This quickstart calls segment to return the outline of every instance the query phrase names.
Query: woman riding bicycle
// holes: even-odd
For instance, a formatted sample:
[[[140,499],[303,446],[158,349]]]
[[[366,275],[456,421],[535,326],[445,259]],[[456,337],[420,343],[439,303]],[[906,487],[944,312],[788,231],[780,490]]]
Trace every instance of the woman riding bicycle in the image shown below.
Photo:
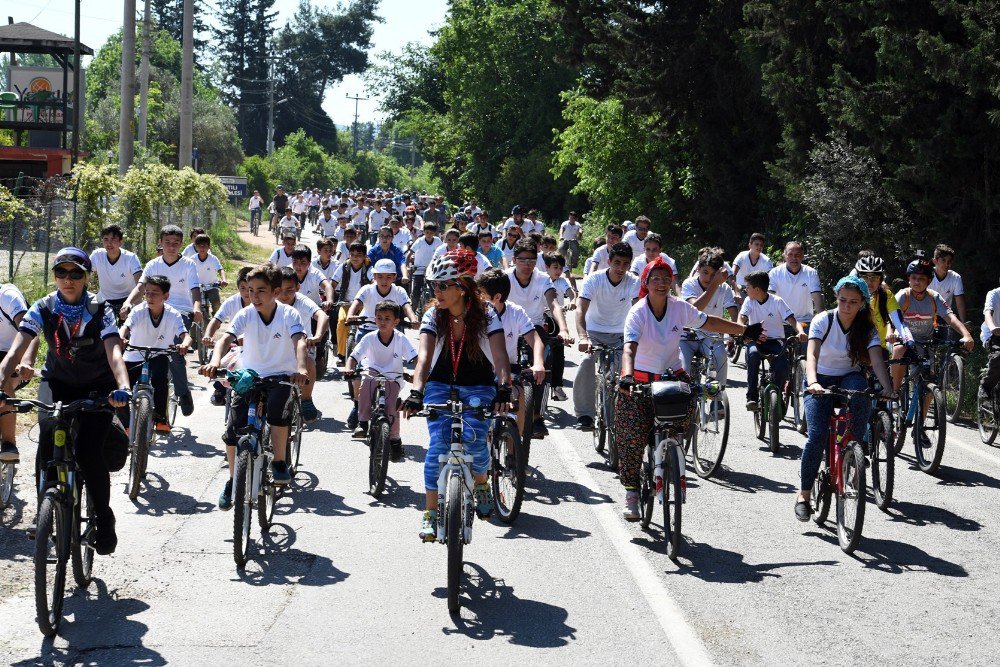
[[[16,373],[24,381],[32,376],[37,344],[33,345],[38,336],[44,336],[48,346],[42,377],[50,388],[53,402],[68,402],[88,398],[94,393],[108,397],[110,405],[119,409],[128,403],[129,377],[121,354],[119,333],[114,312],[109,304],[96,298],[85,288],[92,267],[88,254],[76,247],[66,247],[58,252],[52,265],[57,290],[34,303],[22,321],[9,353],[0,367],[0,377],[9,378]],[[75,455],[95,507],[96,521],[95,551],[102,555],[111,554],[116,548],[115,518],[110,506],[110,474],[102,451],[111,426],[112,414],[108,411],[79,412],[76,418],[79,427]],[[36,482],[42,466],[52,458],[54,423],[42,419],[36,463]]]
[[[646,383],[671,377],[684,377],[680,352],[680,341],[685,328],[742,336],[755,340],[761,335],[762,325],[756,324],[745,326],[704,313],[691,304],[670,294],[674,276],[670,264],[658,257],[646,266],[642,274],[638,301],[629,310],[624,327],[624,344],[615,419],[615,431],[620,453],[620,480],[626,490],[624,518],[629,521],[639,520],[638,497],[639,474],[644,451],[654,426],[652,400],[647,394],[632,394],[631,389],[636,382]]]
[[[838,281],[834,289],[838,307],[815,315],[810,326],[806,362],[806,395],[803,402],[808,429],[807,440],[801,456],[800,473],[800,488],[794,508],[796,519],[807,522],[811,513],[810,499],[812,486],[819,471],[829,434],[829,422],[834,410],[833,397],[823,395],[828,387],[835,386],[845,390],[865,390],[869,383],[862,370],[862,365],[870,365],[883,389],[884,397],[892,396],[890,380],[878,334],[872,320],[871,296],[866,282],[857,276],[847,276]],[[872,406],[871,399],[863,395],[854,395],[849,402],[852,417],[851,432],[860,437],[866,433]]]
[[[457,389],[460,400],[465,404],[476,397],[484,407],[493,403],[506,404],[511,400],[510,365],[505,346],[502,324],[491,310],[486,307],[482,294],[475,281],[477,262],[475,255],[467,250],[453,250],[433,260],[427,269],[426,279],[433,289],[436,299],[424,315],[420,330],[417,362],[411,391],[402,408],[407,418],[421,410],[424,403],[441,404],[449,401],[451,389]],[[429,443],[424,465],[426,505],[419,537],[424,541],[432,541],[436,538],[437,523],[439,456],[449,452],[451,441],[451,419],[446,413],[428,417]],[[494,507],[487,476],[490,460],[486,439],[488,421],[472,413],[463,415],[466,436],[465,452],[474,456],[473,469],[476,509],[479,518],[487,518]]]

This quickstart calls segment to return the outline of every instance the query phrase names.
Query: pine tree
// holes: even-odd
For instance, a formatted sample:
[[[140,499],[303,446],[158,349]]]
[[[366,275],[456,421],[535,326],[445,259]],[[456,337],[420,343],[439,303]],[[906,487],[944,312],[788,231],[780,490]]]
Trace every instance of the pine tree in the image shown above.
[[[167,31],[177,42],[183,42],[183,0],[151,0],[151,12],[156,23],[160,28]],[[195,62],[196,67],[203,70],[203,65],[199,65],[198,55],[202,53],[207,43],[201,35],[205,35],[209,31],[204,19],[207,13],[203,0],[194,0],[193,9],[193,19]]]

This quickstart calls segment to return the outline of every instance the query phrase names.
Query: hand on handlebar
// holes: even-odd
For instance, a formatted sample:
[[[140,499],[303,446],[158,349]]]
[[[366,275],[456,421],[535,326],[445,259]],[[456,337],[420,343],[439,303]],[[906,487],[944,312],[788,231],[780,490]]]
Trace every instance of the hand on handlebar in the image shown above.
[[[618,379],[618,391],[622,394],[626,396],[630,396],[632,388],[636,382],[632,376],[624,376]]]
[[[413,415],[420,412],[423,408],[423,392],[415,389],[410,391],[410,395],[402,402],[402,412],[405,418],[408,419]]]
[[[301,387],[309,384],[309,379],[307,374],[303,371],[304,372],[300,372],[292,373],[289,377],[289,382],[297,386]]]
[[[198,373],[210,379],[214,379],[217,375],[220,368],[219,363],[211,362],[202,366],[198,368]]]
[[[578,350],[584,353],[589,353],[591,349],[592,345],[590,339],[586,337],[582,337],[578,344]]]
[[[822,394],[826,393],[826,389],[818,382],[814,382],[809,384],[806,388],[806,392],[815,395]]]
[[[574,339],[564,332],[559,332],[558,337],[564,345],[571,345],[574,343]]]
[[[108,402],[112,407],[119,408],[124,407],[127,405],[130,398],[130,391],[123,389],[119,389],[110,393],[108,397]]]
[[[967,352],[972,351],[975,345],[974,340],[971,336],[967,336],[962,338],[959,342]]]
[[[13,377],[17,378],[19,382],[27,382],[35,375],[35,369],[30,364],[20,363],[14,369]]]
[[[808,340],[808,335],[805,331],[796,335],[797,339],[800,343],[806,343]]]

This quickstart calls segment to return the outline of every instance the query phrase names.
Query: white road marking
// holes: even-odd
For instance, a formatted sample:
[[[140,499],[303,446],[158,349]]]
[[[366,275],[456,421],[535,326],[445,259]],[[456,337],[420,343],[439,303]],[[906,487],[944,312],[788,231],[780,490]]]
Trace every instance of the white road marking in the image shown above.
[[[950,436],[946,435],[946,442],[965,451],[993,464],[1000,465],[1000,457],[984,449],[973,446],[959,440]],[[986,448],[986,445],[981,446]]]
[[[652,610],[681,663],[690,666],[712,665],[712,660],[705,646],[647,560],[638,546],[631,542],[633,537],[615,513],[620,504],[599,503],[590,505],[607,537],[614,546]],[[595,492],[599,491],[600,487],[573,446],[563,434],[553,428],[547,440],[556,444],[556,451],[578,484]]]

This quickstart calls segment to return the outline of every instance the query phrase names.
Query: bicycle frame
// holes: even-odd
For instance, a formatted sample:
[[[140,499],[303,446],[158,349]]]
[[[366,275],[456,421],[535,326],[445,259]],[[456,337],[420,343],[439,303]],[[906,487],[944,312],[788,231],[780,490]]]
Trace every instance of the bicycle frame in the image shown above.
[[[450,400],[444,406],[427,406],[432,411],[441,410],[446,411],[451,417],[451,443],[449,452],[438,456],[440,469],[438,479],[438,517],[447,517],[447,499],[444,491],[447,487],[449,478],[457,476],[462,480],[463,497],[462,501],[463,515],[463,544],[471,543],[472,527],[474,516],[473,505],[471,501],[475,483],[472,472],[473,456],[465,452],[463,437],[464,424],[463,413],[467,411],[464,404],[458,399],[457,391],[452,390]],[[449,537],[446,530],[446,522],[439,519],[437,527],[437,542],[445,543]]]

